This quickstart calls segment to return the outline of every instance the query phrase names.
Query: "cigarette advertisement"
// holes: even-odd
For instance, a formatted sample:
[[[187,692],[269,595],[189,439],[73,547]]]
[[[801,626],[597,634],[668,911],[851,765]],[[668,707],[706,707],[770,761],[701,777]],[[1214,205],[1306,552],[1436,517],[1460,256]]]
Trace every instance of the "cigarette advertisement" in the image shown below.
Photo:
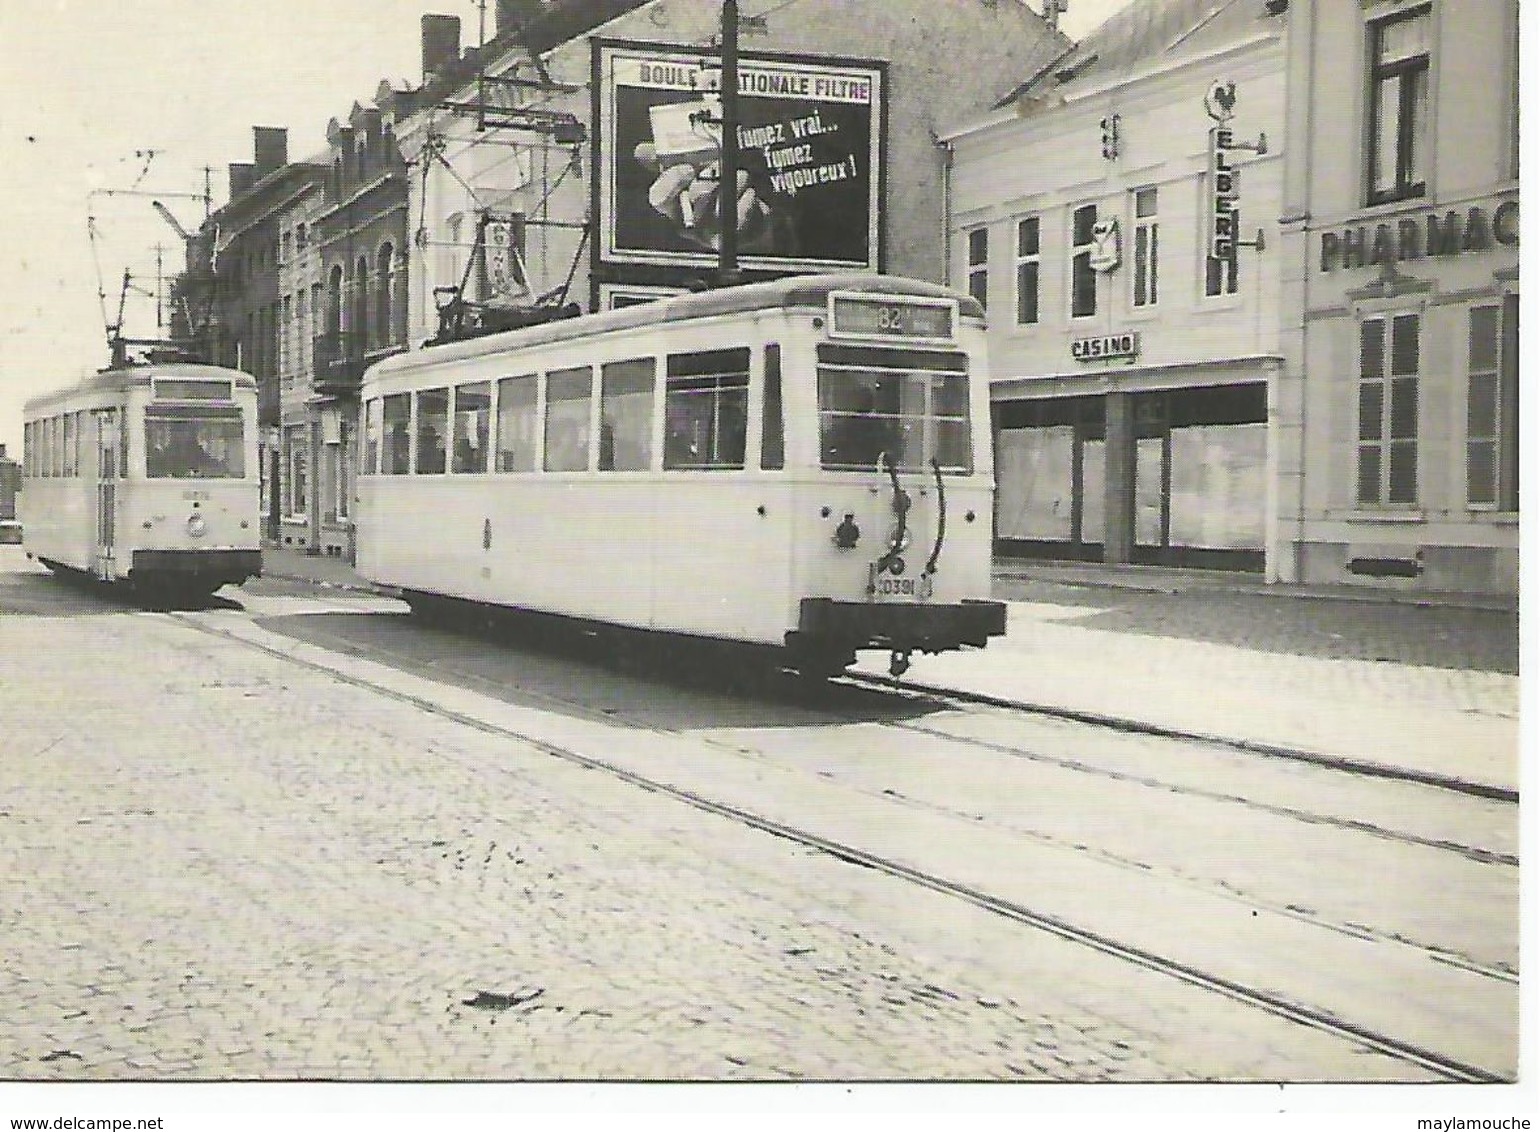
[[[874,270],[879,269],[884,67],[881,63],[741,54],[739,59],[736,137],[738,153],[731,218],[736,225],[738,260],[744,268],[780,271]],[[604,264],[715,266],[720,245],[722,115],[719,56],[699,50],[598,41],[595,46],[596,138],[598,259]]]

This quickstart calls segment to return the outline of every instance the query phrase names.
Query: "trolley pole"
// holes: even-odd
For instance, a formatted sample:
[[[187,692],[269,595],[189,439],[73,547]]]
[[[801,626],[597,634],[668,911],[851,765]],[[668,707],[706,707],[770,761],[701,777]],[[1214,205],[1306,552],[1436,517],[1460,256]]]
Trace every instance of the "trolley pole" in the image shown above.
[[[740,282],[737,259],[738,206],[737,176],[739,161],[737,132],[738,110],[738,0],[724,0],[722,12],[721,129],[718,200],[720,240],[719,245],[718,286],[730,286]]]

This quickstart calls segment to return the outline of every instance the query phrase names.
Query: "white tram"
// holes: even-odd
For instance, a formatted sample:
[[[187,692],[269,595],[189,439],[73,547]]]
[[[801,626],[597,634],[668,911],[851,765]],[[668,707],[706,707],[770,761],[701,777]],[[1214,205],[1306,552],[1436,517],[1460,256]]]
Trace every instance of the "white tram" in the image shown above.
[[[990,596],[993,476],[982,308],[973,300],[932,284],[883,275],[803,276],[706,292],[413,351],[384,360],[366,373],[362,393],[357,568],[370,581],[398,588],[416,608],[449,597],[652,631],[774,647],[804,674],[828,675],[853,662],[857,649],[887,649],[896,675],[908,667],[910,654],[982,645],[1005,630],[1005,609]]]
[[[238,584],[261,572],[256,381],[248,374],[224,368],[187,364],[155,364],[102,371],[75,386],[29,400],[24,409],[23,485],[17,501],[27,555],[56,571],[73,571],[111,582],[127,582],[140,591],[182,595],[208,594],[228,583]]]

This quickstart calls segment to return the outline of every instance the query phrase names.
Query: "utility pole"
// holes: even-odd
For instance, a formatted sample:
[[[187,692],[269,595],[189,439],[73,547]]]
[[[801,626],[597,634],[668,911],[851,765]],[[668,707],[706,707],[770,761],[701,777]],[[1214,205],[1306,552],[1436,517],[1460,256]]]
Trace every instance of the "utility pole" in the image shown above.
[[[719,243],[718,286],[729,286],[740,282],[737,259],[738,211],[737,173],[738,167],[738,9],[737,0],[724,0],[722,13],[721,128],[718,199],[720,239]]]

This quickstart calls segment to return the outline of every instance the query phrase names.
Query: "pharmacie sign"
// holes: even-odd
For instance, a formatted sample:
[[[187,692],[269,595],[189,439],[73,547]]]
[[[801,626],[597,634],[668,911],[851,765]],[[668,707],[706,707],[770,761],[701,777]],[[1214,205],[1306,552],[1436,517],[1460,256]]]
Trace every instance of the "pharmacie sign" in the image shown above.
[[[1089,361],[1136,358],[1140,350],[1140,332],[1124,332],[1119,334],[1074,339],[1071,343],[1071,354],[1076,361]]]
[[[738,144],[737,247],[740,266],[775,271],[877,270],[881,263],[881,172],[885,155],[885,63],[874,61],[746,52],[739,55],[736,139]],[[720,243],[719,166],[722,138],[719,53],[698,48],[595,39],[593,51],[593,83],[599,126],[595,138],[595,255],[599,265],[715,266]]]
[[[1423,258],[1485,251],[1497,246],[1517,247],[1519,240],[1519,200],[1510,198],[1491,208],[1480,205],[1461,210],[1429,211],[1390,222],[1358,225],[1321,233],[1319,270],[1325,273],[1336,269],[1380,265]]]

